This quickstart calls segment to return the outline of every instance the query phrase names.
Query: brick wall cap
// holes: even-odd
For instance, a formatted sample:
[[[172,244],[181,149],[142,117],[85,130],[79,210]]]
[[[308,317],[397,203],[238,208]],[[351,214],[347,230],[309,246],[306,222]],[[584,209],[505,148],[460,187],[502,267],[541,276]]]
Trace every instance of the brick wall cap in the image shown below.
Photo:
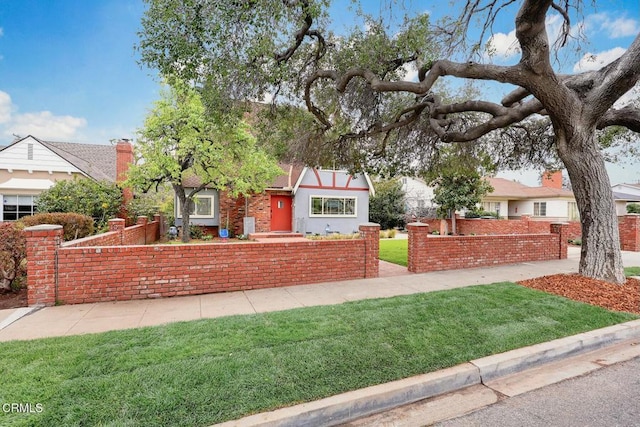
[[[429,224],[424,223],[420,222],[415,222],[407,224],[407,227],[411,226],[412,227],[429,227]]]
[[[551,225],[569,225],[569,223],[567,222],[552,222]]]
[[[362,223],[358,225],[361,227],[379,227],[381,226],[377,223],[369,222],[365,223]]]
[[[24,231],[28,232],[31,231],[43,231],[60,230],[64,228],[60,225],[50,224],[40,224],[42,225],[38,225],[25,228]]]

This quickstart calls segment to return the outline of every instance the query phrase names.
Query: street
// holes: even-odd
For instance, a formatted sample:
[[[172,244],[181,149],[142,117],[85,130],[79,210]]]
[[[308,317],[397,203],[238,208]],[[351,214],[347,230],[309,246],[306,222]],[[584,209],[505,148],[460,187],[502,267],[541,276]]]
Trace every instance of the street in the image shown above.
[[[567,426],[640,426],[640,356],[631,360],[603,368],[588,374],[507,399],[465,416],[435,424],[442,427],[475,426],[525,427],[530,426]]]

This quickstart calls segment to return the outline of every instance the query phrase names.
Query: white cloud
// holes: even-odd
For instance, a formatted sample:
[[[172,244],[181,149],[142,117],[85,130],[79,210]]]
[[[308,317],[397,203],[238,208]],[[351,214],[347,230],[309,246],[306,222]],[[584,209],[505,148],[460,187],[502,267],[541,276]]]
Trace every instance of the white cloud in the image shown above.
[[[7,136],[17,135],[24,136],[31,134],[39,138],[48,139],[69,140],[76,136],[79,129],[87,125],[86,119],[75,117],[69,115],[61,116],[55,115],[49,111],[32,112],[19,114],[13,113],[16,109],[11,99],[10,95],[0,90],[0,128],[3,134]]]
[[[585,54],[573,67],[573,72],[581,72],[597,70],[607,65],[622,56],[626,50],[626,49],[620,47],[616,47],[612,49],[595,54],[589,53]]]
[[[404,71],[404,75],[402,79],[403,81],[412,82],[417,82],[418,80],[418,70],[415,63],[413,62],[411,63],[405,63],[402,67]]]
[[[8,122],[10,120],[12,109],[12,104],[10,95],[6,92],[0,91],[0,124]]]
[[[486,55],[488,57],[495,57],[507,59],[520,53],[520,47],[515,35],[515,29],[507,34],[503,33],[495,33],[488,41]]]
[[[635,36],[640,30],[640,26],[637,20],[626,18],[619,18],[612,21],[608,20],[602,23],[602,28],[608,30],[611,38],[618,38],[631,36]]]
[[[624,16],[616,18],[612,18],[608,13],[598,13],[587,16],[584,22],[584,30],[593,33],[596,37],[605,32],[609,38],[618,38],[631,36],[635,36],[640,30],[640,23],[637,19],[628,18]]]

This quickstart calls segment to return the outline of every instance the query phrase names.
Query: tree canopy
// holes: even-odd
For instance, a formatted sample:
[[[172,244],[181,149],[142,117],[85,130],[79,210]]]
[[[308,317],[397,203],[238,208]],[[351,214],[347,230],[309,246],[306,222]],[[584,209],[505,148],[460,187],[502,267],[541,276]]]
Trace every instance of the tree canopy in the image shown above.
[[[614,126],[640,132],[640,109],[633,105],[618,106],[614,103],[637,84],[640,74],[640,36],[636,38],[619,58],[600,69],[570,74],[561,73],[555,68],[554,45],[562,48],[573,35],[571,23],[581,15],[583,2],[579,0],[556,3],[550,0],[479,0],[460,2],[456,15],[433,23],[427,13],[411,13],[389,24],[386,16],[399,17],[391,13],[374,16],[362,15],[366,26],[356,26],[340,35],[330,31],[329,0],[254,1],[216,0],[146,0],[148,8],[143,18],[139,49],[143,63],[169,74],[176,73],[227,94],[229,98],[258,100],[274,96],[303,104],[315,119],[308,139],[310,146],[327,143],[339,161],[361,168],[386,168],[392,173],[404,168],[428,170],[442,145],[455,142],[471,142],[480,153],[494,151],[495,162],[510,159],[515,164],[557,156],[569,173],[582,221],[581,274],[618,283],[624,282],[615,208],[598,132]],[[471,58],[483,48],[497,17],[516,12],[513,19],[520,60],[512,65],[496,65],[480,60],[453,60],[461,57]],[[466,81],[489,81],[512,85],[514,89],[497,102],[485,96],[450,95],[442,85],[444,76]],[[556,13],[563,24],[557,41],[549,39],[545,20]],[[480,22],[480,35],[471,33],[473,24]],[[413,69],[417,71],[415,80],[406,76]]]
[[[138,162],[129,169],[128,184],[145,191],[162,183],[170,183],[179,201],[183,223],[182,240],[188,242],[190,214],[199,193],[206,188],[226,191],[234,197],[262,192],[281,171],[272,157],[256,146],[255,139],[250,133],[247,125],[240,121],[233,121],[228,118],[217,120],[214,114],[207,113],[199,92],[184,81],[173,79],[147,117],[135,148]],[[187,178],[192,178],[193,186],[185,187]]]

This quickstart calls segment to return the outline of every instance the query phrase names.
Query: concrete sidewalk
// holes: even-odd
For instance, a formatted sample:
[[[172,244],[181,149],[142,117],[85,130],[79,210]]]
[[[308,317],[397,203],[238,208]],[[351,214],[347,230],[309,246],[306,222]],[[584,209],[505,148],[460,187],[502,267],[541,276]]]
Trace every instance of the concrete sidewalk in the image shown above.
[[[310,306],[340,304],[349,301],[396,296],[506,281],[516,281],[552,274],[577,272],[580,248],[570,248],[568,259],[526,263],[492,267],[434,272],[419,274],[406,274],[406,270],[392,265],[381,265],[381,271],[385,277],[234,292],[182,297],[60,306],[53,307],[0,310],[0,341],[21,340],[91,333],[156,325],[172,322],[283,310]],[[624,265],[640,267],[640,253],[623,252]]]

